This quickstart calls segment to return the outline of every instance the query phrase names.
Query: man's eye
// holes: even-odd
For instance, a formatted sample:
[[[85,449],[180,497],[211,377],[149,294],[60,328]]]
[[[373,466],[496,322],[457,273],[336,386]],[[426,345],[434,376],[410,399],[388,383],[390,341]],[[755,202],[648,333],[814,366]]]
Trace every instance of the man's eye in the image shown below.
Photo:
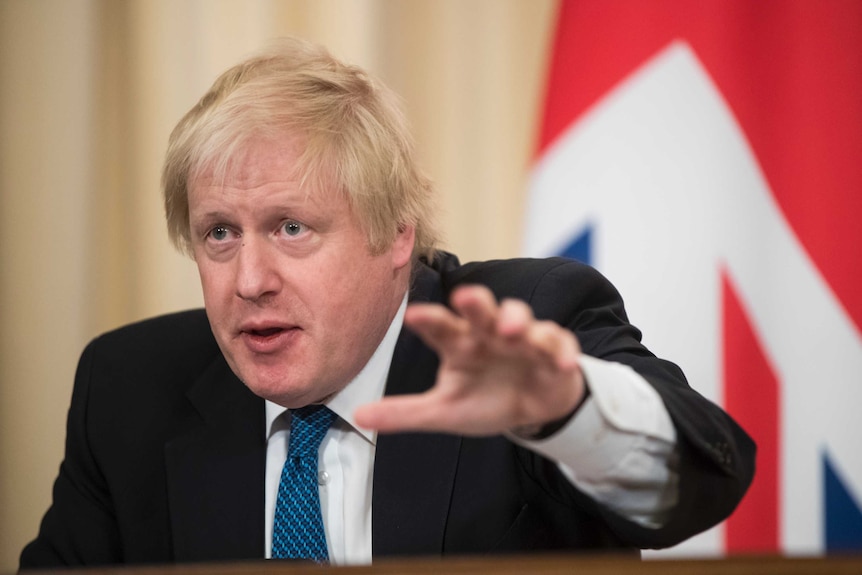
[[[213,240],[220,241],[227,239],[229,231],[226,227],[222,226],[216,226],[210,231],[209,235]]]
[[[286,222],[282,225],[282,229],[286,235],[291,236],[297,236],[301,234],[306,228],[304,224],[292,220]]]

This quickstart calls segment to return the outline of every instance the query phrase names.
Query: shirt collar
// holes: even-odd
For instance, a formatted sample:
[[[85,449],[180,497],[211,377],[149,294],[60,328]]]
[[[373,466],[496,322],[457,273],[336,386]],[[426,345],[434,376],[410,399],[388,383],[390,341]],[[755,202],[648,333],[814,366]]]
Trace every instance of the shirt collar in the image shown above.
[[[326,405],[337,415],[371,443],[376,444],[377,431],[360,428],[354,422],[353,413],[359,406],[382,399],[384,393],[388,374],[398,337],[402,327],[408,299],[406,294],[384,337],[367,363],[356,377],[327,401]],[[276,421],[288,409],[266,399],[265,403],[267,439],[279,428],[274,428]]]

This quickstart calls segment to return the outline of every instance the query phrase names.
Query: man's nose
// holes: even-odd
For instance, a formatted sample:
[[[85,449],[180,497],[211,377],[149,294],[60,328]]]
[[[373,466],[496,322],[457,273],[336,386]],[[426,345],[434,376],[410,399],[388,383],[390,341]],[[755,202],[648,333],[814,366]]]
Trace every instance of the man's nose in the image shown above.
[[[243,238],[236,261],[236,292],[239,298],[250,301],[257,301],[266,296],[278,293],[281,286],[281,280],[276,265],[276,259],[273,247],[264,239],[251,237]]]

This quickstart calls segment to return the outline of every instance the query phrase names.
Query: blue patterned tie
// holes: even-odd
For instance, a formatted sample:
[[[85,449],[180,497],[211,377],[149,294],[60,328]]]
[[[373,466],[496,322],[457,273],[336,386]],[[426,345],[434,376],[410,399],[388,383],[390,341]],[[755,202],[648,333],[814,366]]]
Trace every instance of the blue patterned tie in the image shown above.
[[[311,559],[318,562],[328,562],[328,551],[320,507],[318,481],[318,453],[321,442],[336,415],[323,405],[311,405],[291,411],[291,419],[288,452],[281,476],[277,499],[272,539],[272,558]]]

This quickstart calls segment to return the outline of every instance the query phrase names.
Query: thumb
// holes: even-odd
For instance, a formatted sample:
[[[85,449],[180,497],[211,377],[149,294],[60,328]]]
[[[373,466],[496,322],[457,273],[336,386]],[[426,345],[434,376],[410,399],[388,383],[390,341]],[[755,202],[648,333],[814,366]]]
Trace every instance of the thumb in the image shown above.
[[[431,398],[423,394],[416,394],[384,398],[379,401],[360,406],[354,412],[354,420],[358,426],[384,433],[411,431],[428,431],[436,429],[435,423],[439,424],[439,419],[436,414],[435,404]]]

